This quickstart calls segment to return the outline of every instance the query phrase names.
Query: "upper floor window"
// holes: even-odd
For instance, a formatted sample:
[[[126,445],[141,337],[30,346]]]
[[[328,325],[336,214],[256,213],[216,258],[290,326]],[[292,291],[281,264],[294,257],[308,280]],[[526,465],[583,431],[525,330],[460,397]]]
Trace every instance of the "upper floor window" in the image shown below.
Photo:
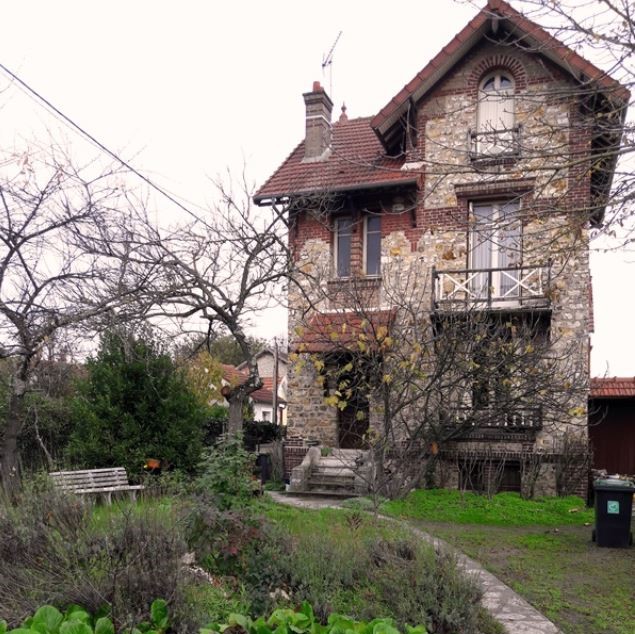
[[[336,273],[337,277],[350,277],[351,273],[352,237],[353,222],[351,216],[341,216],[335,220],[334,251],[334,258]]]
[[[380,276],[381,250],[381,217],[377,215],[368,215],[363,218],[361,241],[359,232],[354,231],[355,221],[351,215],[336,217],[334,225],[334,268],[337,277],[342,278],[350,277],[355,273],[361,273],[368,276]],[[362,261],[359,261],[361,251]]]
[[[503,71],[498,71],[485,77],[479,87],[477,122],[476,150],[478,154],[493,155],[516,152],[514,94],[514,84],[509,74]]]
[[[364,256],[365,274],[369,276],[376,276],[380,274],[381,258],[381,220],[380,216],[366,216],[364,226]]]

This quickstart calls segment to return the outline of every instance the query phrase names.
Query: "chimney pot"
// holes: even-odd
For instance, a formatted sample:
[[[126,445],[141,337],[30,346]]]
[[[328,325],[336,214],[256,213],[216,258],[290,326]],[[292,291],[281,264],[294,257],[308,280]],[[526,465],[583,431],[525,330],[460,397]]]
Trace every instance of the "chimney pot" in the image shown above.
[[[313,84],[313,92],[318,92],[323,91],[323,88],[321,86],[320,81],[314,81]]]

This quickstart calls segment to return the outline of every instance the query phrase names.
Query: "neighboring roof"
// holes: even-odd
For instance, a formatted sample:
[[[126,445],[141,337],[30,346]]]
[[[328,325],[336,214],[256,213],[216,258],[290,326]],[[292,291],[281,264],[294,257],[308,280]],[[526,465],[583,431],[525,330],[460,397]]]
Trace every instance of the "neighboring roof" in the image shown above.
[[[290,195],[313,194],[320,191],[333,192],[371,188],[385,185],[412,184],[416,183],[416,174],[400,171],[405,159],[387,157],[380,142],[370,126],[370,117],[349,120],[344,118],[332,125],[331,154],[323,160],[304,161],[304,140],[299,144],[290,155],[255,195],[254,200],[258,204]]]
[[[385,328],[387,333],[395,314],[395,309],[386,310],[368,311],[364,314],[345,311],[329,313],[320,313],[313,316],[305,327],[301,329],[298,339],[295,343],[296,352],[318,353],[335,351],[355,347],[359,341],[376,341],[382,339],[380,328]],[[365,335],[366,339],[360,338],[360,335]]]
[[[262,403],[273,403],[273,377],[261,377],[263,383],[263,387],[250,394],[250,396],[255,402]],[[286,403],[286,400],[278,396],[277,403]],[[280,385],[280,381],[278,381],[278,385]]]
[[[397,94],[390,101],[369,123],[380,139],[385,143],[388,132],[405,112],[411,101],[418,101],[438,81],[485,35],[492,19],[503,19],[516,36],[522,38],[523,42],[560,67],[580,82],[592,82],[615,98],[626,104],[631,96],[629,90],[551,35],[539,26],[515,10],[503,0],[488,0],[486,6]]]
[[[236,386],[241,384],[248,379],[248,371],[239,368],[228,364],[221,364],[223,379],[232,386]],[[273,377],[260,377],[263,383],[263,386],[249,395],[253,401],[261,403],[273,403]],[[278,397],[278,403],[287,403],[284,399]],[[278,379],[278,386],[281,382],[281,379]]]
[[[221,364],[222,378],[230,384],[234,386],[242,384],[248,377],[248,372],[240,369],[232,365],[226,364]]]
[[[635,377],[611,377],[609,378],[591,378],[590,398],[635,398]]]
[[[274,356],[274,352],[270,347],[265,347],[255,355],[255,358],[258,359],[266,354]],[[280,351],[278,353],[278,360],[286,364],[288,363],[287,353]],[[237,365],[237,369],[241,370],[247,367],[247,362],[245,361]]]

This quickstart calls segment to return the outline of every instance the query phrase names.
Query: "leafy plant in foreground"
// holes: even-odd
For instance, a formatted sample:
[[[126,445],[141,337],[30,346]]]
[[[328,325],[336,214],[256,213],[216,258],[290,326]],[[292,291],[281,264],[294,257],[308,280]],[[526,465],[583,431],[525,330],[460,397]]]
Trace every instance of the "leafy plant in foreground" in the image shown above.
[[[46,605],[39,608],[33,616],[27,618],[21,626],[8,631],[6,621],[0,621],[0,634],[115,634],[115,628],[111,619],[106,616],[94,618],[80,606],[72,606],[63,613],[53,606]],[[124,634],[165,634],[169,625],[167,605],[163,599],[157,599],[152,603],[150,611],[150,620],[128,630]]]
[[[356,621],[346,616],[335,614],[330,615],[326,625],[322,625],[316,619],[310,604],[304,602],[299,611],[288,609],[276,609],[267,620],[263,617],[253,620],[248,616],[241,614],[231,614],[227,623],[213,623],[200,630],[200,634],[215,634],[221,632],[238,630],[251,634],[316,634],[401,634],[391,619],[375,619],[369,622]],[[405,634],[428,634],[424,626],[413,627],[406,625],[404,629]]]

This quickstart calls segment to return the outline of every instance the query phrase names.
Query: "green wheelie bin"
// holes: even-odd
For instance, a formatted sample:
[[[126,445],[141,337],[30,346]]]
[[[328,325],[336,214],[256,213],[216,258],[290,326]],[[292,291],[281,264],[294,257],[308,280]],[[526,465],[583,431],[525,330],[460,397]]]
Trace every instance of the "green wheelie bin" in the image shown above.
[[[594,481],[595,501],[595,527],[592,538],[600,547],[627,547],[633,543],[633,537],[631,531],[631,524],[633,497],[635,487],[630,481],[613,478],[605,478]]]

